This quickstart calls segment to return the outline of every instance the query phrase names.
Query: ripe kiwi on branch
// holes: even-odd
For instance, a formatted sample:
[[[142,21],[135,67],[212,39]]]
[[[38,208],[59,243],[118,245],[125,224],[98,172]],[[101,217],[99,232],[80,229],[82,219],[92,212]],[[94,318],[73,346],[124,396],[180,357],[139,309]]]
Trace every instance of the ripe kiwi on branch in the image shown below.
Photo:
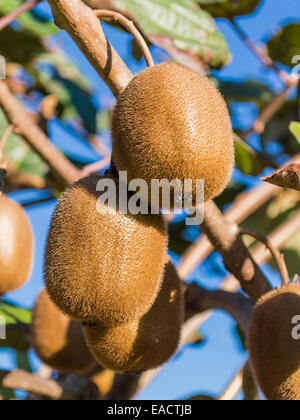
[[[292,332],[294,327],[293,321],[294,317],[300,315],[300,286],[294,283],[290,283],[266,294],[257,304],[254,310],[249,329],[248,343],[251,361],[256,377],[263,392],[268,400],[300,400],[300,340],[294,337]]]
[[[152,180],[179,180],[183,183],[185,179],[194,181],[192,191],[183,191],[185,195],[192,194],[193,203],[195,202],[196,186],[196,179],[204,180],[204,197],[205,201],[211,200],[220,194],[228,184],[232,173],[234,162],[234,153],[232,127],[228,110],[225,102],[221,95],[207,78],[179,65],[168,63],[164,63],[149,68],[137,74],[119,96],[113,114],[112,123],[113,157],[119,171],[127,171],[129,181],[136,178],[145,180],[150,188]]]
[[[7,196],[0,192],[0,295],[20,288],[28,279],[31,272],[33,253],[33,234],[30,222],[22,206],[10,200]]]
[[[72,320],[62,313],[50,299],[47,294],[46,290],[42,290],[37,299],[33,311],[32,336],[34,349],[41,360],[46,364],[57,371],[69,374],[84,374],[96,368],[97,364],[87,348],[82,332],[81,324],[79,322]]]
[[[265,243],[269,248],[278,265],[282,280],[282,286],[272,291],[267,293],[257,302],[252,315],[248,335],[248,345],[251,363],[257,380],[263,392],[268,400],[300,400],[300,339],[296,337],[293,332],[295,325],[295,317],[300,317],[300,286],[297,284],[299,276],[295,276],[292,283],[289,282],[289,276],[283,257],[277,249],[265,238],[260,235],[241,228],[241,233],[249,234]]]
[[[116,188],[117,198],[119,193],[119,184],[116,178],[94,174],[77,182],[66,190],[61,196],[53,216],[47,243],[45,261],[45,277],[48,293],[59,308],[72,318],[87,323],[95,323],[107,327],[112,327],[138,319],[149,310],[160,289],[167,245],[167,234],[165,222],[161,215],[121,214],[119,208],[97,201],[100,195],[97,191],[98,182],[102,180],[110,180]]]
[[[123,325],[110,328],[106,328],[99,326],[95,326],[83,327],[86,340],[91,352],[100,365],[120,373],[138,372],[150,369],[155,368],[169,360],[175,352],[179,343],[182,325],[184,318],[184,303],[182,286],[182,282],[179,278],[175,269],[171,263],[167,263],[165,268],[164,279],[161,289],[151,309],[142,318]]]

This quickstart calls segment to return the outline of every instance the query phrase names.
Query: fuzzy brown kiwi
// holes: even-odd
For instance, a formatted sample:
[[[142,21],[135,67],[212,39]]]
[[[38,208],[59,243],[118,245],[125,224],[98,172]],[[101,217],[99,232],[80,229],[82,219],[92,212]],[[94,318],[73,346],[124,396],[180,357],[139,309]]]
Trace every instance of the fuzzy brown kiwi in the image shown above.
[[[176,271],[172,264],[168,263],[165,268],[164,279],[160,292],[154,304],[147,314],[140,319],[127,324],[108,329],[99,326],[89,327],[83,327],[86,341],[91,351],[98,363],[107,368],[120,373],[139,372],[154,368],[166,362],[176,351],[179,341],[184,315],[184,309],[182,283],[178,276]]]
[[[63,193],[59,201],[53,217],[47,243],[45,262],[45,276],[47,289],[54,302],[67,314],[74,319],[89,323],[95,323],[107,327],[119,325],[139,318],[147,312],[156,298],[161,285],[167,239],[166,225],[161,215],[140,215],[121,214],[119,210],[102,203],[95,205],[101,192],[96,192],[97,182],[104,179],[99,175],[92,175],[77,182]],[[111,180],[118,190],[118,181],[113,178],[104,177]]]
[[[31,272],[33,252],[33,235],[30,223],[23,208],[18,204],[10,200],[2,193],[0,193],[0,295],[19,288],[26,282],[29,277]]]
[[[291,321],[296,315],[300,315],[300,285],[290,283],[268,293],[262,297],[255,307],[251,321],[249,330],[248,343],[251,363],[253,367],[255,375],[264,394],[270,400],[300,400],[300,340],[293,339],[292,330],[295,327]]]
[[[81,324],[79,322],[72,320],[61,312],[49,298],[45,289],[39,295],[36,301],[33,311],[32,334],[33,346],[40,359],[46,364],[57,371],[70,374],[83,374],[90,371],[97,366],[96,362],[87,348],[82,332]]]
[[[136,178],[145,179],[150,186],[152,179],[184,180],[189,179],[194,180],[202,178],[205,182],[205,201],[213,199],[223,191],[230,179],[234,163],[234,153],[232,127],[227,107],[221,95],[207,78],[179,65],[168,63],[164,63],[147,69],[136,75],[124,90],[119,97],[112,117],[113,158],[119,170],[127,171],[129,180]],[[195,199],[195,182],[192,190]]]

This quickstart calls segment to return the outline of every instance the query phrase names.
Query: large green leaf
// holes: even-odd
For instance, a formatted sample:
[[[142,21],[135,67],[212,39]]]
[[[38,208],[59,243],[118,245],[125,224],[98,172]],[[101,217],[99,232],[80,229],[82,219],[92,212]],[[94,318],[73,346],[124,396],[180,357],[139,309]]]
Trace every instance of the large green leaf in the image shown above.
[[[50,36],[54,34],[58,31],[57,27],[50,21],[46,18],[38,14],[34,11],[22,13],[18,19],[24,28],[28,31],[39,37],[43,37]],[[23,4],[24,4],[24,0],[0,0],[0,15],[5,15],[15,10]]]
[[[14,166],[22,172],[26,172],[30,174],[35,175],[43,179],[48,171],[47,165],[44,162],[24,141],[19,135],[12,133],[7,140],[4,148],[4,152],[7,157]],[[0,134],[2,134],[7,126],[8,126],[8,122],[4,113],[0,107]]]
[[[24,65],[31,61],[37,54],[44,52],[44,47],[42,43],[38,38],[31,34],[23,31],[19,31],[15,30],[10,27],[7,27],[0,31],[0,55],[4,56],[7,62],[10,61],[18,63]]]
[[[252,148],[235,134],[234,138],[235,142],[234,141],[235,147],[235,163],[238,169],[244,174],[249,175],[256,176],[261,173],[266,166],[270,166],[274,167],[274,165]]]
[[[215,17],[224,17],[229,19],[235,16],[244,15],[251,13],[256,9],[260,2],[260,0],[214,0],[216,1],[210,0],[197,0],[201,7],[202,7],[210,13]]]
[[[225,39],[217,29],[211,16],[205,11],[200,9],[195,0],[115,0],[104,3],[111,4],[113,9],[117,8],[134,16],[137,23],[151,42],[159,46],[168,52],[174,59],[187,65],[192,61],[205,63],[211,66],[220,67],[227,63],[229,56],[229,52]],[[101,6],[101,1],[94,0],[87,2],[95,7]]]
[[[269,102],[273,99],[274,95],[272,91],[269,87],[262,83],[257,82],[253,80],[247,80],[240,82],[233,80],[217,80],[216,85],[227,99],[242,102],[254,102],[258,105],[261,106]]]
[[[277,61],[289,67],[293,67],[300,63],[300,23],[290,23],[282,29],[269,40],[267,44],[268,52],[271,58],[275,61]]]

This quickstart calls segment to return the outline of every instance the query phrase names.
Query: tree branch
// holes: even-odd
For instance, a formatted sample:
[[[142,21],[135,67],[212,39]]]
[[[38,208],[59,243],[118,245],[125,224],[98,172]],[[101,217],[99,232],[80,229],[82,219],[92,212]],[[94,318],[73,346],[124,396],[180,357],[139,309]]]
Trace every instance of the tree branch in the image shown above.
[[[230,221],[239,224],[242,222],[267,201],[275,194],[280,191],[279,187],[270,184],[262,183],[257,187],[253,188],[245,192],[240,193],[228,209],[224,212],[224,216]],[[191,273],[214,249],[211,243],[205,234],[202,234],[188,249],[182,256],[178,269],[179,275],[183,278],[187,278]],[[298,154],[287,163],[300,163],[300,155]]]
[[[8,371],[4,370],[0,370],[0,387],[11,389],[17,389],[26,391],[55,400],[94,400],[99,398],[98,387],[89,380],[85,378],[79,377],[74,378],[67,381],[60,380],[56,381],[42,378],[37,375],[26,372],[22,370]]]
[[[0,103],[9,121],[17,128],[24,139],[43,159],[49,166],[55,177],[65,186],[74,182],[80,177],[80,172],[50,141],[44,133],[28,116],[22,106],[10,91],[6,85],[5,82],[0,80]]]
[[[130,20],[120,13],[114,11],[106,10],[94,10],[94,14],[98,17],[103,20],[108,20],[106,21],[118,23],[126,29],[135,39],[144,57],[148,67],[154,66],[154,62],[148,46],[145,40],[139,31],[134,24],[133,20]]]
[[[110,44],[106,38],[100,22],[91,9],[80,0],[47,0],[51,7],[56,24],[62,29],[66,30],[94,68],[116,96],[126,87],[133,76],[129,69]]]
[[[18,8],[9,14],[4,16],[0,18],[0,31],[10,24],[22,14],[30,10],[43,0],[31,0],[27,2],[26,2]]]
[[[238,226],[225,218],[214,202],[208,202],[205,207],[205,216],[202,228],[216,249],[222,256],[226,267],[239,281],[243,289],[251,298],[255,302],[266,293],[271,290],[271,287],[258,266],[253,259],[244,243],[241,235],[240,235]]]

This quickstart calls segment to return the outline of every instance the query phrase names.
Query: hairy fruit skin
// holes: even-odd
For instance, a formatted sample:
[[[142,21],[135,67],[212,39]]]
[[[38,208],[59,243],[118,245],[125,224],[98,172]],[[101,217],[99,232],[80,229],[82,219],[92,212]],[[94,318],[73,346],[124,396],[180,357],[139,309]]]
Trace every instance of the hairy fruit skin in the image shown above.
[[[31,273],[33,250],[33,235],[30,223],[23,208],[18,204],[10,200],[3,193],[0,196],[0,295],[19,288],[27,281]]]
[[[258,302],[254,310],[249,330],[248,343],[250,358],[256,377],[263,392],[268,400],[300,400],[300,340],[295,340],[292,335],[292,331],[295,326],[291,321],[296,315],[300,315],[300,286],[293,284],[289,284],[268,293]]]
[[[147,314],[140,319],[127,324],[107,329],[99,326],[91,327],[83,327],[86,340],[91,352],[99,364],[107,368],[120,373],[129,372],[139,372],[158,367],[169,359],[175,352],[179,343],[182,325],[184,317],[184,303],[182,287],[182,283],[178,276],[176,270],[169,262],[165,267],[164,281],[159,294],[154,304]]]
[[[77,182],[63,193],[54,213],[48,237],[45,261],[45,276],[47,289],[54,302],[71,318],[89,323],[95,323],[107,327],[119,325],[139,318],[147,312],[156,298],[161,285],[165,254],[168,239],[165,223],[161,215],[123,215],[118,210],[101,203],[100,207],[106,214],[101,214],[97,211],[96,202],[101,192],[96,192],[97,182],[105,178],[98,175],[92,175]],[[117,187],[118,183],[114,178],[109,178],[114,182]]]
[[[234,162],[234,153],[232,127],[227,107],[225,102],[221,95],[208,79],[190,70],[172,63],[163,63],[145,70],[135,76],[119,97],[113,114],[112,125],[113,149],[113,157],[119,171],[128,171],[128,179],[140,178],[146,181],[150,186],[152,179],[182,180],[189,179],[193,180],[202,179],[206,182],[204,195],[205,201],[211,200],[220,194],[228,184],[232,173]],[[195,183],[192,193],[195,201]]]
[[[39,295],[36,301],[33,311],[32,333],[33,345],[36,352],[40,359],[46,364],[57,371],[69,374],[83,374],[88,372],[97,366],[95,361],[87,348],[82,332],[81,324],[79,322],[72,320],[62,313],[50,299],[44,289]]]

